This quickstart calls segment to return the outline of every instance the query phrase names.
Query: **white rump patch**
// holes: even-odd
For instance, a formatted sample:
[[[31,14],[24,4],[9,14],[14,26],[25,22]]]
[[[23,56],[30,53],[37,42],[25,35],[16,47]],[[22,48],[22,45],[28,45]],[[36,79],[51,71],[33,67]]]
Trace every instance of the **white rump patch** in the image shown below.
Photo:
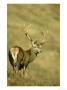
[[[14,62],[16,63],[18,54],[19,52],[19,48],[11,48],[10,52],[11,52]]]

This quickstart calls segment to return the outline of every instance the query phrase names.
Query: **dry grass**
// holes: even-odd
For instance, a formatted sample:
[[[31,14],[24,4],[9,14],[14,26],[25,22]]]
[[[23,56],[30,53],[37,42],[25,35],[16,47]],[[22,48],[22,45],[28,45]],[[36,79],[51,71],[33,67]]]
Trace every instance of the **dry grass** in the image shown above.
[[[36,40],[36,39],[41,41],[43,38],[40,33],[42,31],[44,32],[45,36],[45,45],[43,45],[43,52],[37,56],[35,60],[29,64],[29,65],[26,71],[25,76],[24,78],[22,74],[21,78],[19,74],[13,77],[13,71],[11,66],[9,62],[9,60],[7,60],[7,85],[10,86],[59,86],[60,84],[60,24],[59,20],[60,18],[60,14],[59,16],[60,10],[59,12],[60,6],[58,5],[48,5],[50,4],[44,5],[24,5],[20,4],[22,5],[7,5],[7,9],[8,9],[7,13],[8,17],[7,21],[8,35],[8,49],[14,45],[16,45],[20,46],[25,50],[26,50],[31,47],[31,43],[30,42],[26,37],[24,33],[24,29],[27,28],[29,31],[30,36],[34,39],[32,40]],[[29,27],[27,26],[31,24],[31,26]]]

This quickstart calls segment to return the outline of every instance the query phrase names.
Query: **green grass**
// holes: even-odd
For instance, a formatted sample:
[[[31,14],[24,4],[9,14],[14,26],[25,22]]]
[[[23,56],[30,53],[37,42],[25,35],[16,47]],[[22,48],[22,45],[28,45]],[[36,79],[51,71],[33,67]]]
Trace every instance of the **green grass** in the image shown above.
[[[31,5],[18,4],[14,4],[12,5],[8,4],[7,7],[7,26],[8,32],[7,36],[8,42],[8,49],[15,45],[21,46],[25,51],[31,47],[31,43],[27,38],[24,33],[24,30],[25,28],[29,30],[29,33],[33,40],[37,40],[41,41],[43,38],[43,37],[40,32],[43,31],[45,35],[44,41],[45,39],[45,44],[42,48],[43,52],[38,55],[33,62],[30,63],[26,71],[25,76],[26,77],[23,77],[23,73],[20,78],[20,76],[19,74],[15,76],[13,76],[13,71],[11,66],[9,62],[9,58],[7,61],[7,85],[10,86],[59,86],[60,84],[60,5],[58,4],[47,4],[35,5],[31,4]],[[31,25],[29,28],[28,26],[31,24]],[[22,71],[20,72],[22,73]]]

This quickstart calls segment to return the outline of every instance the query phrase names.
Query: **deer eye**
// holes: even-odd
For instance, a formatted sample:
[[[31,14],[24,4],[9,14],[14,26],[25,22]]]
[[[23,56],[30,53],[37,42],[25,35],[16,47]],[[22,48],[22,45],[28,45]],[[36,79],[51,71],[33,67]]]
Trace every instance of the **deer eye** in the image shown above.
[[[34,44],[37,44],[37,39],[35,42],[34,40]]]

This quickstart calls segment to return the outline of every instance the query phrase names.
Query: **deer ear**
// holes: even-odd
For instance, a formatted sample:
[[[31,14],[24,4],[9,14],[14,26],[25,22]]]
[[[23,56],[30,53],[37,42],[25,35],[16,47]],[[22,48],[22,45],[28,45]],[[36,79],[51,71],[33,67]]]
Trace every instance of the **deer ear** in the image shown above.
[[[45,44],[45,41],[43,41],[39,43],[42,45]]]

